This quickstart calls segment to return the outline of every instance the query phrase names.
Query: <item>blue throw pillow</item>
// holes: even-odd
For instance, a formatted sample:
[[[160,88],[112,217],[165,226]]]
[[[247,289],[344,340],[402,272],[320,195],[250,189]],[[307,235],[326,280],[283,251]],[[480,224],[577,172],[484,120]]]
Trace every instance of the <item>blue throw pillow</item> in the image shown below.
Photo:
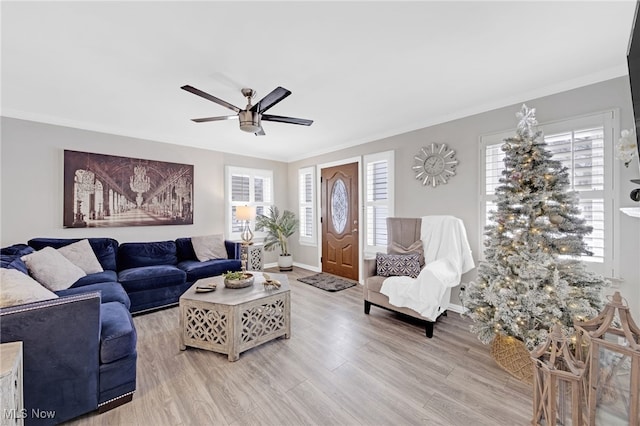
[[[21,260],[21,256],[28,254],[33,253],[34,249],[24,244],[17,244],[0,249],[0,268],[15,269],[28,275],[28,270],[26,264]]]
[[[408,276],[415,279],[419,274],[421,269],[420,264],[420,257],[419,253],[414,253],[403,255],[378,253],[376,255],[376,261],[377,275],[386,277],[395,276]]]
[[[27,266],[21,259],[19,256],[15,256],[1,255],[0,258],[0,267],[8,269],[15,269],[27,275],[29,275]]]
[[[27,254],[33,253],[34,249],[28,245],[22,244],[16,244],[0,249],[0,254],[4,256],[21,256]]]

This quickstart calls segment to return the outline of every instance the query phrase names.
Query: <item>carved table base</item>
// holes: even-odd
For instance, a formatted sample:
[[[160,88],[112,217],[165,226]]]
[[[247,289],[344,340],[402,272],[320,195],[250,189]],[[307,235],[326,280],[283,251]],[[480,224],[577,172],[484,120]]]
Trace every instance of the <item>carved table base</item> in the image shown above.
[[[224,287],[222,276],[198,281],[180,297],[180,320],[181,336],[180,349],[184,350],[188,346],[209,350],[220,353],[228,354],[229,361],[238,361],[240,353],[281,336],[289,338],[291,333],[290,318],[290,289],[286,276],[276,276],[282,285],[279,289],[265,290],[263,285],[264,279],[260,273],[255,273],[256,278],[253,286],[241,289],[229,289]],[[215,291],[210,293],[195,293],[195,287],[209,284],[214,281],[217,286]]]

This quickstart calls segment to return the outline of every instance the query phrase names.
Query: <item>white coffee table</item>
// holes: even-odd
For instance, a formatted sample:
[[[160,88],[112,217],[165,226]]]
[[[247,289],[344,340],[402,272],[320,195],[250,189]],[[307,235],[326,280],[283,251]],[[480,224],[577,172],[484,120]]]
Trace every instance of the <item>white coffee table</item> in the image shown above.
[[[229,362],[238,360],[240,353],[266,342],[282,336],[289,338],[291,334],[290,315],[290,288],[286,275],[278,274],[268,274],[282,283],[280,288],[266,290],[263,285],[264,278],[260,272],[250,271],[256,277],[253,286],[241,289],[225,288],[223,276],[199,280],[179,298],[180,316],[180,349],[185,350],[187,346],[204,349],[228,355]],[[196,287],[208,285],[212,283],[216,283],[216,290],[208,293],[196,293]]]

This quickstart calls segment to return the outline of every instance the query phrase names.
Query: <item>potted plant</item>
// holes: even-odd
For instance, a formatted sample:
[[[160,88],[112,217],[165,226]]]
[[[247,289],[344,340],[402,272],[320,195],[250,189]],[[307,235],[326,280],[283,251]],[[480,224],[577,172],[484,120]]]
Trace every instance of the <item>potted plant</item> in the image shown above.
[[[281,271],[291,271],[293,266],[293,261],[292,256],[288,250],[288,238],[296,232],[299,222],[294,213],[288,210],[284,210],[281,215],[277,207],[273,206],[269,208],[268,215],[258,214],[256,218],[256,229],[262,229],[266,232],[266,236],[264,240],[264,249],[268,251],[273,251],[278,245],[280,248],[280,254],[278,260],[278,265]]]

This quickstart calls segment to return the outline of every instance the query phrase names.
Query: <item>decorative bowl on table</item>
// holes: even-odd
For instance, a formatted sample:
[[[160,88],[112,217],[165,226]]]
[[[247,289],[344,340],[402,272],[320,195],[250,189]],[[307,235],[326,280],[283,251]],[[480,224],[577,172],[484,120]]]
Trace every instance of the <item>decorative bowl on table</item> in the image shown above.
[[[245,288],[251,286],[254,282],[254,278],[253,274],[244,272],[227,272],[224,276],[224,283],[226,288],[234,289],[238,289]]]

